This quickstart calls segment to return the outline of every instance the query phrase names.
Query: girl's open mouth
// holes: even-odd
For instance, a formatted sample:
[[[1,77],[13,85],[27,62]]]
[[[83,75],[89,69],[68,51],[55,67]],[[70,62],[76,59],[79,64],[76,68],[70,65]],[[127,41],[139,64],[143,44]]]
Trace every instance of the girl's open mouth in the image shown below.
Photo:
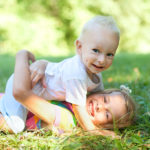
[[[91,116],[95,117],[94,116],[94,106],[93,101],[90,101],[89,105],[90,109],[90,112]]]

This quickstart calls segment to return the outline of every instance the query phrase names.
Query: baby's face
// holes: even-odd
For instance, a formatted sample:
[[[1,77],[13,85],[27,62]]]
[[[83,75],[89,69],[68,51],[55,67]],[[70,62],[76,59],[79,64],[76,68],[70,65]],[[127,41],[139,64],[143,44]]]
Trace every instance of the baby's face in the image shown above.
[[[87,99],[87,103],[86,105],[87,111],[92,121],[95,125],[103,125],[108,123],[112,123],[113,121],[113,116],[115,120],[121,119],[120,118],[127,113],[126,107],[125,100],[123,96],[120,92],[113,92],[109,94],[94,94],[88,97]]]
[[[100,27],[94,26],[90,31],[86,31],[84,34],[82,39],[81,40],[77,40],[76,44],[77,48],[77,51],[81,58],[86,68],[89,73],[98,73],[105,70],[109,67],[111,66],[116,50],[118,46],[119,41],[119,37],[115,32],[110,29],[104,27]]]

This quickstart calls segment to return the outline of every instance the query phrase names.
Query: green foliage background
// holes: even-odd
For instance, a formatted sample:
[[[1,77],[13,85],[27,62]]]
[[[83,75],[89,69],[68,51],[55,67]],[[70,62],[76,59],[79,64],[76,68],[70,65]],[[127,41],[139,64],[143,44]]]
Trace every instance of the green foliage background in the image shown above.
[[[68,150],[73,149],[77,150],[82,149],[94,149],[111,149],[125,150],[132,149],[141,149],[145,150],[150,148],[150,105],[149,101],[150,97],[150,80],[149,76],[150,72],[149,62],[150,54],[135,54],[139,52],[144,53],[149,52],[150,48],[150,38],[149,34],[150,28],[150,12],[150,0],[72,0],[0,0],[0,67],[0,92],[4,92],[6,82],[13,71],[15,62],[14,54],[20,49],[27,49],[32,51],[37,57],[37,59],[43,58],[52,61],[59,61],[74,54],[74,43],[80,32],[84,23],[95,15],[112,15],[115,19],[121,31],[121,38],[119,48],[120,53],[115,57],[113,65],[107,70],[103,72],[103,79],[105,87],[106,88],[114,87],[119,88],[120,84],[124,84],[128,86],[132,89],[132,96],[138,104],[139,108],[137,112],[137,118],[136,123],[132,126],[123,130],[117,131],[122,138],[113,140],[99,136],[92,136],[85,133],[76,132],[69,136],[59,137],[53,136],[53,133],[40,130],[32,133],[24,132],[20,134],[5,134],[0,131],[0,149],[53,149]],[[132,53],[124,53],[124,51]]]
[[[120,51],[141,52],[148,52],[150,48],[149,44],[150,42],[149,30],[150,28],[150,12],[149,14],[150,6],[150,0],[97,0],[92,1],[82,0],[41,0],[1,0],[0,3],[0,53],[15,53],[20,49],[26,48],[37,54],[44,55],[48,55],[55,56],[62,55],[66,56],[72,54],[74,51],[74,42],[78,36],[81,30],[84,23],[92,17],[96,15],[112,15],[115,19],[121,31],[121,39],[119,49]]]

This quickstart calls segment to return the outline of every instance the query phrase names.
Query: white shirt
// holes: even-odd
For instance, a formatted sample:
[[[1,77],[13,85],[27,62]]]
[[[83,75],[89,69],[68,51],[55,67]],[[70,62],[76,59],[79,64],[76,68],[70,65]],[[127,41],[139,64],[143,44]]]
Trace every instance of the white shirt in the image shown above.
[[[58,63],[48,63],[45,73],[47,87],[48,88],[44,89],[39,82],[33,89],[34,93],[48,100],[66,101],[77,105],[85,105],[86,103],[86,98],[87,92],[103,90],[104,88],[103,86],[101,73],[97,74],[98,78],[99,76],[100,82],[96,84],[89,78],[84,65],[80,59],[80,58],[77,54],[76,56],[66,59],[65,60]]]

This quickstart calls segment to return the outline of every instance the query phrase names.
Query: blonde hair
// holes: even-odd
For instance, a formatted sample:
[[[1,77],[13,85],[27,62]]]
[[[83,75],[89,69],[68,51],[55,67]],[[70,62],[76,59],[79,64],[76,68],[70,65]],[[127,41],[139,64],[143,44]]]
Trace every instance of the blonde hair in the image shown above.
[[[119,28],[118,28],[116,23],[112,16],[95,16],[95,17],[88,21],[84,26],[78,39],[80,39],[84,36],[84,32],[85,33],[93,28],[94,25],[98,25],[100,27],[106,27],[110,29],[115,32],[118,36],[119,38],[120,36],[120,32]]]
[[[108,89],[98,92],[94,93],[97,94],[109,94],[113,92],[117,92],[121,94],[124,97],[127,111],[125,115],[122,116],[122,117],[117,120],[116,121],[114,118],[112,123],[102,124],[104,125],[100,125],[97,127],[103,128],[112,129],[116,127],[119,128],[123,128],[128,126],[132,124],[133,124],[133,123],[135,119],[135,115],[136,107],[135,103],[132,98],[126,90],[114,89]],[[91,95],[90,93],[89,97]]]

